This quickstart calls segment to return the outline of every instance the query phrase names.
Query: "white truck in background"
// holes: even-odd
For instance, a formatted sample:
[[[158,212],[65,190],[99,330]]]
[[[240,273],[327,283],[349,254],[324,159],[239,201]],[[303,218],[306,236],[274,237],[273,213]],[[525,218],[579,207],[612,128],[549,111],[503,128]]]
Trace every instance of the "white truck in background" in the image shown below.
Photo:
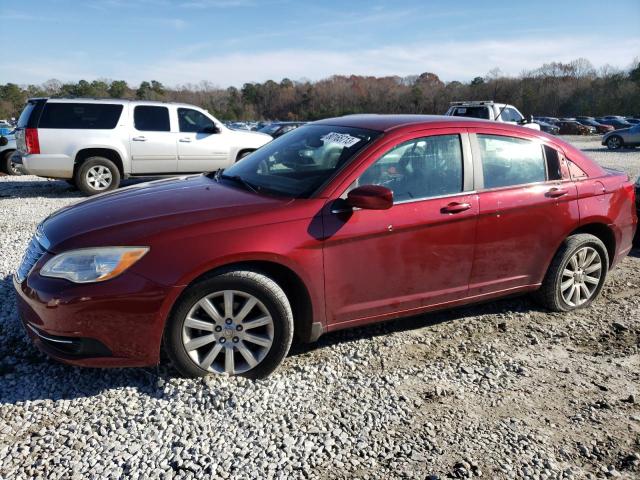
[[[477,118],[512,124],[519,125],[536,130],[540,130],[540,126],[536,123],[527,120],[515,106],[507,104],[486,100],[484,101],[458,101],[450,103],[450,107],[445,114],[447,116],[455,116]]]

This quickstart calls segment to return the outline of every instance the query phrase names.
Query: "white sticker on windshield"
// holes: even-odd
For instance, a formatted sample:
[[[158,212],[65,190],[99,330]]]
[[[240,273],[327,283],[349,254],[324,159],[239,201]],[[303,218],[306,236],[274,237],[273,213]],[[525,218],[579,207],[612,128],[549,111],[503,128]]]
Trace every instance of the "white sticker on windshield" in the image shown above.
[[[361,139],[352,136],[348,134],[343,134],[335,132],[331,132],[320,138],[324,141],[324,142],[338,144],[343,146],[349,148],[358,143]]]

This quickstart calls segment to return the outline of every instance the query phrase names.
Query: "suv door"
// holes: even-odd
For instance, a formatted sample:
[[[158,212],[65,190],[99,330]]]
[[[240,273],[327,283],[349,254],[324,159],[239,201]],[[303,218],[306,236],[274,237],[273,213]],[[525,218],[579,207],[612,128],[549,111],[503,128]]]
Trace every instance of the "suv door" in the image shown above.
[[[326,297],[328,324],[351,325],[391,317],[402,311],[420,311],[429,306],[466,297],[472,264],[478,204],[472,189],[472,165],[467,134],[455,129],[444,129],[435,134],[431,131],[425,136],[403,139],[384,152],[374,161],[367,161],[343,185],[342,200],[353,187],[372,184],[385,186],[394,192],[394,204],[390,210],[360,210],[340,207],[341,199],[330,201],[322,214],[325,229],[324,254]]]
[[[169,112],[169,108],[165,106],[145,105],[136,105],[131,113],[133,126],[130,136],[130,142],[132,173],[136,174],[173,173],[177,172],[177,149],[174,136],[171,132],[171,124]]]
[[[178,107],[177,109],[179,133],[177,138],[178,164],[178,171],[192,173],[210,171],[229,166],[230,162],[230,146],[211,118],[194,109]]]
[[[473,269],[470,282],[469,296],[476,296],[517,289],[523,287],[539,284],[542,280],[553,256],[568,234],[579,225],[579,216],[576,185],[570,179],[566,162],[561,153],[550,145],[543,145],[538,139],[512,136],[511,132],[487,129],[469,129],[474,155],[475,169],[479,174],[476,180],[479,202],[479,213]]]

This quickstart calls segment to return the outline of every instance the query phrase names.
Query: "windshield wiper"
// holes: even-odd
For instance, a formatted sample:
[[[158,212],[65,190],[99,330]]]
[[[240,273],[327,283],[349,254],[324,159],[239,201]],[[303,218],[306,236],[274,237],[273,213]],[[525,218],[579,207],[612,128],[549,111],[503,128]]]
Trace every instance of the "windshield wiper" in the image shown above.
[[[224,168],[218,168],[217,170],[209,172],[205,174],[208,178],[212,178],[213,179],[217,182],[219,181],[220,176],[224,170]]]
[[[247,189],[255,193],[259,193],[258,188],[238,175],[226,175],[221,172],[220,174],[216,173],[216,177],[214,177],[218,182],[220,178],[221,179],[225,179],[233,181],[243,186]]]

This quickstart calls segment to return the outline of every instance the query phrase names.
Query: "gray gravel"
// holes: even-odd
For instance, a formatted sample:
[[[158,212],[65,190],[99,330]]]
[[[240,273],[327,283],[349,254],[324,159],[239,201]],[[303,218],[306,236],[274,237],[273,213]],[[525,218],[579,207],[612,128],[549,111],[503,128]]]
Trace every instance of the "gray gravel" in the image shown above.
[[[0,478],[467,478],[639,478],[640,472],[640,251],[635,250],[611,276],[601,298],[591,309],[564,315],[547,313],[523,297],[326,335],[314,346],[296,348],[273,377],[259,382],[220,376],[197,381],[174,378],[169,366],[145,369],[92,370],[60,365],[39,354],[27,340],[17,320],[10,277],[37,223],[52,211],[82,198],[65,183],[29,177],[0,177]],[[640,151],[611,153],[601,148],[597,139],[569,138],[602,164],[640,174]]]

